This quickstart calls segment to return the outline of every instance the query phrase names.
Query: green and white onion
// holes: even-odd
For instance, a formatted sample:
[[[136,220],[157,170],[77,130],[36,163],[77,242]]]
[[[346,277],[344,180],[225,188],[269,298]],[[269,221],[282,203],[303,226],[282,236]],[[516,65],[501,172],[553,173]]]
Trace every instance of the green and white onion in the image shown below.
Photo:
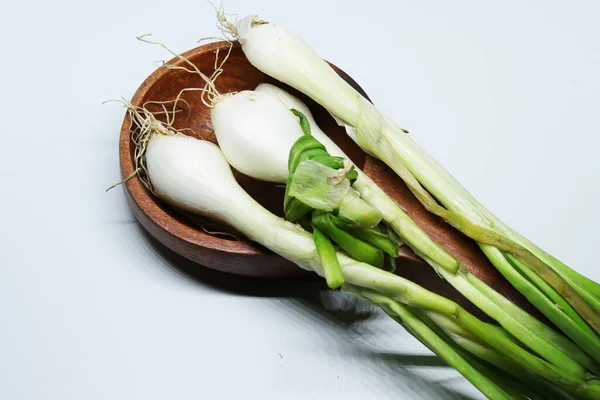
[[[363,173],[357,169],[358,177],[354,185],[363,199],[381,211],[384,220],[427,261],[431,264],[442,277],[446,279],[482,310],[495,319],[510,333],[556,367],[561,374],[569,375],[574,372],[584,380],[582,373],[587,369],[591,371],[600,371],[596,362],[570,341],[525,312],[471,274],[448,253],[433,241],[404,213],[400,207],[379,188]],[[313,135],[325,144],[329,153],[343,157],[347,156],[319,129],[307,107],[299,100],[275,86],[263,84],[257,88],[257,92],[270,93],[282,101],[283,107],[270,101],[263,103],[271,106],[261,109],[262,114],[255,113],[255,118],[263,118],[260,131],[249,126],[247,130],[234,130],[226,131],[227,126],[221,123],[215,124],[225,130],[214,129],[218,141],[225,137],[234,142],[233,136],[259,132],[251,138],[257,143],[270,142],[269,148],[281,153],[289,153],[288,144],[301,135],[296,125],[278,125],[276,121],[281,121],[282,117],[270,118],[277,113],[291,113],[290,108],[302,110],[310,124]],[[229,160],[239,154],[240,158],[231,162],[241,167],[240,171],[245,173],[251,169],[243,169],[248,160],[256,160],[257,156],[248,154],[254,150],[263,156],[259,160],[265,165],[265,169],[276,169],[277,157],[273,157],[257,144],[244,147],[244,153],[227,154],[224,148],[225,155]],[[446,256],[451,260],[446,269],[441,267],[430,258],[429,254],[435,255],[438,253]],[[232,107],[230,115],[219,114],[219,118],[235,121],[246,112]],[[247,137],[239,140],[242,144],[250,141]],[[258,173],[252,177],[263,179]],[[245,103],[238,103],[238,107],[243,107]]]
[[[501,328],[482,322],[455,303],[398,276],[355,260],[341,253],[337,254],[345,284],[346,291],[380,306],[420,340],[460,372],[490,399],[522,398],[519,393],[555,390],[543,381],[538,382],[540,387],[532,386],[531,381],[518,382],[515,378],[523,379],[516,373],[524,368],[534,371],[550,381],[586,397],[595,398],[600,395],[600,385],[592,381],[581,383],[578,371],[571,370],[566,374],[525,350]],[[147,173],[154,195],[177,208],[225,222],[260,244],[302,267],[323,276],[320,258],[311,235],[300,227],[275,216],[261,206],[238,185],[225,158],[218,147],[211,143],[182,135],[154,121],[143,126],[155,126],[148,133],[147,147],[144,154]],[[493,365],[483,364],[464,351],[468,346],[485,359],[496,360]],[[450,334],[460,338],[461,348],[449,338]],[[502,367],[514,377],[506,379]]]
[[[582,349],[600,362],[600,285],[580,275],[524,238],[499,220],[479,203],[438,163],[414,142],[407,134],[342,79],[303,40],[281,27],[250,16],[239,21],[236,33],[245,55],[256,68],[304,93],[323,106],[341,123],[346,126],[350,135],[362,149],[384,161],[402,178],[414,194],[429,211],[443,218],[466,235],[476,240],[485,254],[510,283]],[[508,325],[530,330],[531,338],[524,334],[516,336],[537,352],[558,365],[569,365],[568,359],[575,356],[573,352],[554,344],[544,347],[545,340],[538,341],[539,334],[535,325],[522,313],[511,308],[510,304],[500,305],[501,301],[479,282],[472,282],[458,274],[445,273],[444,277],[489,315],[504,312],[506,319],[495,318],[513,334]],[[481,295],[488,299],[476,302],[473,298]],[[428,261],[428,253],[419,252]],[[363,199],[368,200],[367,193],[361,193]],[[410,236],[402,236],[410,244]]]
[[[433,267],[439,275],[445,279],[483,311],[498,322],[509,332],[540,355],[565,370],[581,368],[580,364],[593,371],[600,371],[596,362],[570,341],[546,326],[492,289],[472,274],[444,249],[436,243],[409,218],[393,199],[388,196],[370,179],[357,168],[358,176],[354,186],[364,200],[379,210],[388,224],[410,247]],[[332,154],[347,158],[343,151],[323,133],[315,122],[309,109],[298,99],[274,85],[262,84],[256,90],[277,96],[286,106],[274,105],[271,101],[264,103],[275,106],[262,109],[262,114],[255,113],[255,118],[262,118],[261,130],[255,130],[250,127],[246,130],[215,131],[218,140],[224,136],[233,141],[232,137],[237,135],[246,136],[239,141],[246,144],[249,140],[247,135],[251,132],[260,132],[252,138],[258,143],[269,142],[269,148],[281,153],[289,153],[288,144],[300,134],[297,128],[290,125],[279,125],[280,117],[270,118],[279,113],[290,113],[289,108],[294,108],[302,111],[310,122],[313,135],[321,141]],[[244,153],[228,154],[224,147],[224,153],[234,164],[241,165],[246,164],[246,160],[257,160],[256,154],[251,156],[252,150],[261,155],[260,161],[265,165],[265,169],[276,169],[277,157],[273,157],[258,145],[244,147]],[[219,116],[231,121],[235,120],[245,112],[236,107],[228,116]],[[255,179],[263,179],[267,177],[254,174]],[[232,160],[237,155],[241,156],[239,160]],[[245,174],[250,169],[240,169]],[[243,107],[244,103],[238,103],[238,107]]]
[[[226,60],[215,66],[215,73],[208,77],[181,55],[191,69],[176,67],[200,75],[207,85],[201,90],[204,103],[212,109],[211,116],[219,146],[185,136],[156,120],[151,113],[127,103],[134,129],[136,172],[153,194],[174,207],[226,223],[258,243],[298,265],[325,278],[331,288],[342,286],[342,290],[377,305],[492,399],[527,398],[570,398],[562,390],[583,398],[600,399],[600,337],[600,285],[575,272],[509,228],[490,213],[397,126],[335,73],[304,41],[284,29],[251,16],[230,25],[220,13],[221,24],[238,38],[246,56],[257,69],[303,92],[326,108],[362,149],[387,163],[404,181],[429,212],[433,212],[476,241],[497,269],[571,340],[534,318],[471,274],[459,261],[417,226],[395,201],[349,161],[345,153],[320,130],[308,108],[298,99],[274,85],[263,84],[252,91],[221,95],[214,84]],[[393,231],[441,276],[501,326],[484,323],[458,305],[382,268],[382,253],[397,255],[397,245],[380,231],[380,220]],[[230,166],[254,178],[287,185],[284,206],[287,221],[272,214],[246,193],[234,179]],[[333,247],[331,239],[345,252]]]

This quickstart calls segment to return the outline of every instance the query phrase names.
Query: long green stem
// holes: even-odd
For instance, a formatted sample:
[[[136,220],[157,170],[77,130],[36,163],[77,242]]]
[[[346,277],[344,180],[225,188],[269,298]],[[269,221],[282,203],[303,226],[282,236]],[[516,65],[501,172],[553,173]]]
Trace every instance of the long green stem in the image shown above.
[[[340,263],[344,274],[345,282],[365,288],[371,289],[405,304],[438,312],[455,319],[489,345],[506,355],[526,368],[535,372],[554,383],[569,390],[588,395],[592,397],[600,396],[600,386],[595,382],[587,382],[588,378],[580,366],[559,368],[546,361],[535,356],[526,350],[501,328],[484,323],[473,316],[455,303],[427,291],[411,282],[372,267],[360,266],[349,260],[344,255],[339,255]]]
[[[383,251],[368,243],[358,239],[346,232],[336,227],[332,221],[331,214],[313,211],[312,223],[355,259],[362,262],[382,268],[383,266],[384,258]]]
[[[443,315],[427,311],[419,312],[415,310],[423,321],[442,337],[446,337],[452,341],[461,348],[497,368],[493,370],[494,377],[500,379],[501,382],[507,382],[515,384],[515,379],[519,382],[516,386],[517,390],[531,399],[573,400],[548,382],[533,374],[498,351],[488,346],[474,335],[451,319]],[[478,364],[472,359],[471,363],[485,369],[485,365]]]
[[[499,324],[510,333],[518,333],[517,338],[540,356],[557,366],[570,372],[579,374],[583,373],[581,365],[592,371],[598,371],[599,369],[596,363],[578,347],[566,338],[531,316],[500,294],[492,289],[472,274],[466,272],[451,276],[438,268],[439,273],[464,295],[468,299],[475,302],[482,311],[489,315],[494,315]]]
[[[503,256],[525,280],[531,283],[539,290],[559,309],[578,324],[581,329],[594,336],[594,333],[591,329],[573,308],[551,287],[529,268],[510,253],[502,253]],[[487,254],[489,259],[493,262],[491,254]],[[483,248],[488,247],[485,245],[480,246]],[[497,249],[491,251],[497,253]]]
[[[497,225],[501,227],[511,237],[519,241],[533,253],[551,267],[596,311],[600,313],[600,284],[595,282],[573,270],[556,258],[542,250],[530,241],[514,231],[500,221],[496,221]]]
[[[455,320],[487,344],[526,368],[565,389],[592,398],[600,399],[600,385],[579,368],[560,368],[529,352],[502,328],[484,323],[470,314],[455,303],[443,297],[429,291],[410,281],[367,264],[359,262],[343,254],[337,253],[338,259],[345,283],[373,290],[406,305],[429,310],[445,315]],[[244,204],[240,209],[236,208],[220,215],[224,222],[229,223],[248,237],[302,267],[323,276],[324,272],[312,236],[298,226],[277,217],[259,205],[256,201],[239,189],[237,201]]]
[[[436,249],[438,245],[434,243],[415,226],[414,222],[369,179],[361,174],[354,186],[365,200],[381,210],[385,220],[417,253],[427,260],[433,261],[430,255],[447,262],[443,257],[444,253]],[[584,349],[592,354],[598,360],[596,349],[600,347],[600,342],[596,336],[588,331],[575,320],[571,319],[552,304],[548,303],[547,297],[535,291],[535,287],[524,281],[520,276],[515,275],[516,271],[512,267],[501,270],[507,278],[512,278],[512,284],[519,283],[523,284],[518,289],[558,326]],[[446,279],[476,305],[494,319],[504,321],[503,326],[510,332],[525,343],[536,345],[536,351],[542,355],[539,345],[543,346],[543,342],[535,339],[536,331],[524,331],[519,324],[506,324],[513,319],[505,308],[492,307],[483,300],[477,292],[473,292],[468,284],[457,286],[457,279]],[[523,315],[522,319],[535,320],[530,315]],[[589,366],[592,362],[588,359],[585,364]],[[524,290],[523,286],[528,286],[529,291]],[[499,295],[495,300],[501,300]],[[492,257],[491,261],[498,261]]]
[[[249,61],[261,71],[303,92],[325,108],[340,122],[350,127],[349,134],[366,152],[380,158],[402,178],[421,203],[431,212],[443,218],[465,234],[478,242],[512,254],[562,297],[596,333],[600,333],[600,287],[575,273],[563,264],[554,261],[534,246],[505,227],[499,220],[486,210],[446,171],[429,155],[425,152],[400,128],[379,111],[349,84],[332,70],[314,50],[294,35],[282,28],[251,17],[244,21],[246,29],[242,33],[242,47]],[[424,245],[417,254],[424,254],[447,270],[458,269],[459,265],[430,241],[424,240],[422,233],[410,226],[400,228],[398,232],[410,247],[419,242]],[[540,298],[536,303],[542,305],[541,311],[558,326],[571,325],[566,331],[580,346],[586,347],[573,332],[582,327],[571,317],[558,322],[556,313],[549,312]],[[546,296],[542,291],[531,291],[530,296]]]
[[[359,176],[353,187],[358,190],[362,198],[374,207],[381,211],[384,221],[402,238],[404,242],[418,254],[425,254],[438,265],[452,273],[456,272],[460,266],[460,262],[433,240],[419,227],[412,220],[399,206],[397,203],[388,196],[369,178],[363,173],[359,171]]]
[[[359,120],[355,122],[358,144],[381,159],[399,175],[423,205],[431,212],[445,219],[462,232],[481,243],[491,245],[501,250],[510,252],[532,269],[567,301],[596,331],[600,333],[600,315],[553,269],[537,257],[527,248],[507,237],[504,232],[494,228],[495,219],[491,219],[489,215],[482,213],[475,200],[436,162],[421,149],[398,127],[379,113],[371,103],[361,98],[362,113]],[[438,205],[439,199],[448,209]]]
[[[487,213],[494,222],[495,226],[505,232],[506,235],[513,240],[520,243],[527,248],[541,260],[552,267],[558,273],[598,312],[600,312],[600,284],[591,280],[575,271],[556,258],[541,249],[529,240],[515,231],[492,214],[480,204],[477,204],[483,213]]]
[[[432,240],[404,213],[402,209],[367,177],[359,171],[359,177],[353,187],[358,190],[364,200],[381,211],[386,223],[394,229],[416,253],[429,262],[436,269],[440,266],[451,274],[442,274],[442,270],[437,273],[441,275],[449,275],[445,278],[464,295],[487,314],[498,321],[512,334],[539,354],[559,366],[577,368],[579,362],[591,371],[600,371],[596,363],[574,346],[568,344],[561,336],[542,333],[549,329],[540,329],[535,319],[513,305],[500,307],[496,304],[505,304],[505,298],[488,288],[481,281],[472,281],[453,275],[465,276],[469,272],[461,271],[458,261]],[[567,302],[553,303],[504,259],[502,264],[488,254],[490,258],[513,285],[540,309],[560,328],[598,360],[600,343],[587,325],[574,310],[569,316],[570,307]],[[481,246],[485,249],[490,248],[501,254],[498,250],[490,246]],[[473,282],[479,284],[479,289],[473,288]],[[555,304],[568,306],[561,310]],[[331,151],[332,144],[324,142]],[[481,294],[481,290],[485,291],[486,295]],[[549,290],[554,290],[548,285]]]
[[[341,270],[335,249],[329,239],[313,225],[313,236],[315,244],[323,269],[326,281],[328,285],[331,289],[338,289],[344,282],[343,275]]]
[[[371,290],[362,289],[358,287],[350,285],[345,285],[343,290],[356,296],[364,299],[381,307],[387,313],[401,324],[435,353],[442,358],[466,378],[489,399],[514,399],[514,393],[510,393],[485,375],[479,369],[474,367],[446,341],[442,339],[439,335],[422,321],[412,312],[408,308],[388,297]]]
[[[517,338],[530,345],[539,354],[564,365],[572,364],[573,357],[591,371],[598,371],[598,365],[571,343],[513,305],[506,306],[506,299],[483,285],[481,281],[470,282],[469,276],[465,271],[459,272],[460,265],[456,259],[433,241],[405,214],[403,210],[366,176],[358,170],[359,176],[353,187],[360,192],[362,198],[381,211],[387,224],[393,228],[412,249],[430,263],[436,270],[441,267],[454,275],[458,274],[467,279],[448,279],[454,286],[491,317],[501,322],[506,329]],[[546,308],[546,314],[583,348],[594,355],[597,344],[594,334],[583,320],[560,295],[533,272],[530,280],[525,277],[503,259],[504,263],[500,264],[490,256],[492,260],[506,277],[540,309]],[[341,157],[347,157],[318,127],[307,108],[296,99],[292,99],[291,103],[305,112],[311,122],[305,122],[309,127],[312,123],[312,132],[331,154]],[[419,184],[408,169],[404,168],[402,177],[412,181],[414,186],[421,189],[423,198],[430,201],[437,209],[448,214]],[[382,124],[376,112],[372,112],[373,121],[379,121],[379,128],[372,122],[373,132],[384,131]],[[386,150],[384,139],[377,141],[379,146]],[[368,120],[369,112],[359,120]],[[542,354],[546,350],[551,350],[551,354]],[[536,284],[530,281],[538,277]],[[457,226],[466,222],[459,220]],[[476,283],[480,289],[473,288]],[[286,94],[286,98],[290,101],[290,96]],[[397,163],[401,169],[403,164]]]
[[[399,247],[397,243],[388,236],[374,229],[365,229],[344,221],[339,218],[331,218],[333,223],[336,227],[345,231],[355,237],[380,249],[390,256],[396,258],[399,254]]]
[[[439,260],[447,262],[446,251],[430,239],[404,212],[401,208],[367,177],[363,174],[359,174],[359,178],[354,186],[365,200],[381,211],[385,221],[404,239],[411,248],[426,261],[445,279],[460,292],[485,313],[496,320],[509,332],[543,357],[565,367],[579,368],[575,362],[574,358],[588,369],[595,371],[600,371],[596,364],[578,348],[565,338],[555,333],[549,328],[477,279],[459,264],[459,268],[452,270],[439,265],[430,255],[434,256]]]
[[[535,319],[512,304],[506,305],[506,299],[492,290],[461,267],[455,259],[427,236],[398,206],[369,179],[359,171],[359,177],[354,185],[363,199],[381,211],[385,221],[398,233],[415,252],[427,261],[458,290],[487,314],[498,321],[503,327],[539,355],[558,367],[577,374],[583,374],[582,364],[590,371],[599,371],[597,364],[569,342],[560,336],[549,332],[549,327],[541,328]],[[579,315],[563,300],[565,307],[562,311],[553,304],[544,293],[522,275],[505,259],[503,264],[490,257],[495,264],[508,279],[520,291],[583,348],[594,356],[600,348],[600,342]],[[454,221],[454,225],[463,230],[473,226],[470,220],[443,208],[425,190],[400,160],[392,166],[408,184],[419,199],[444,218]],[[370,112],[361,115],[358,125],[369,125],[376,133],[378,120],[380,131],[386,131],[377,112],[372,108],[367,108]],[[381,155],[391,157],[395,156],[394,148],[386,145],[383,134],[374,153],[384,159]],[[518,257],[530,260],[529,253],[519,246]],[[481,232],[493,239],[500,235],[482,228]],[[511,241],[505,241],[500,237],[500,245],[510,249]],[[328,143],[324,142],[329,150],[333,147]],[[439,269],[436,259],[443,263]]]
[[[414,330],[414,326],[425,325],[428,329],[428,333],[440,341],[450,354],[442,357],[451,365],[457,368],[452,362],[457,360],[467,365],[469,369],[475,368],[477,372],[474,377],[463,373],[473,384],[485,393],[484,389],[489,387],[490,381],[513,399],[527,398],[537,400],[571,400],[573,399],[546,381],[531,373],[498,351],[488,346],[474,335],[452,319],[444,315],[433,312],[405,306],[390,298],[372,290],[362,288],[350,285],[344,285],[343,290],[378,305],[389,315],[396,320],[434,352],[439,355],[443,354],[431,346],[427,340],[423,340],[423,336]],[[486,384],[484,388],[477,385],[482,381]],[[404,313],[410,313],[410,319],[406,318]],[[473,355],[483,359],[478,361]],[[407,325],[410,321],[415,325]]]
[[[531,281],[540,278],[536,275],[511,254],[504,256],[498,249],[482,244],[482,250],[496,267],[516,289],[520,292],[537,308],[541,310],[566,334],[582,347],[581,348],[597,360],[600,360],[600,342],[596,334],[570,306],[565,300],[543,281],[534,284],[518,272],[521,270],[530,275]],[[545,288],[545,293],[539,289],[539,287]]]

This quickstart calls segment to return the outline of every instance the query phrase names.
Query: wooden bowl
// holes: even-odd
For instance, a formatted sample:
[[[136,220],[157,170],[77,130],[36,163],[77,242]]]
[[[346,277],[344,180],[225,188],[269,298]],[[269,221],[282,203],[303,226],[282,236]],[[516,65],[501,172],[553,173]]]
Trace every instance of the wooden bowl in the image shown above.
[[[426,211],[401,180],[381,162],[363,153],[323,108],[305,96],[261,73],[248,62],[239,46],[234,46],[223,73],[215,83],[220,93],[252,89],[265,81],[281,86],[298,96],[309,106],[318,124],[350,157],[355,164],[359,167],[403,207],[418,225],[455,256],[474,274],[511,300],[535,315],[539,315],[533,308],[501,275],[489,262],[473,241],[458,232],[437,217]],[[170,208],[149,193],[136,177],[125,184],[127,197],[134,214],[144,228],[159,241],[178,254],[207,267],[236,274],[275,278],[303,276],[307,273],[275,254],[237,234],[239,241],[227,236],[211,234],[207,232],[225,232],[236,234],[232,229],[204,218],[189,215]],[[183,88],[204,86],[200,78],[185,71],[159,68],[144,81],[131,100],[134,105],[140,106],[150,101],[172,101]],[[467,301],[409,249],[404,245],[396,272],[438,293],[454,299],[472,311],[477,312]],[[175,128],[192,128],[194,134],[215,142],[209,110],[200,100],[199,92],[187,92],[183,97],[191,107],[191,113],[180,113],[174,124]],[[282,215],[283,188],[236,173],[236,179],[257,201],[276,214]],[[182,54],[208,76],[214,71],[215,53],[218,49],[222,57],[230,45],[225,42],[217,42],[196,48]],[[126,115],[122,126],[120,140],[120,157],[122,176],[127,177],[134,171],[129,119]],[[356,82],[340,69],[332,65],[335,71],[357,90],[366,95]],[[183,66],[185,62],[174,58],[169,64]]]

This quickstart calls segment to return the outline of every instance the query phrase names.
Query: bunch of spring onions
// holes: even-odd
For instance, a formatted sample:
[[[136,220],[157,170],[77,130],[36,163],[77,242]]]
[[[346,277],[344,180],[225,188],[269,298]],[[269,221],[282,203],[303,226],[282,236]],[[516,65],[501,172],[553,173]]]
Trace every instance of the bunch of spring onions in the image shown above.
[[[227,96],[216,102],[211,114],[216,137],[226,158],[237,170],[258,179],[282,183],[291,180],[284,172],[292,172],[280,154],[290,154],[290,158],[294,159],[294,145],[306,137],[306,125],[310,125],[312,135],[325,146],[328,152],[347,161],[347,156],[317,126],[308,108],[296,98],[273,85],[261,84],[254,92],[246,91]],[[573,392],[574,386],[563,384],[577,375],[575,387],[581,384],[596,386],[595,379],[589,372],[599,373],[597,362],[566,338],[530,316],[463,269],[451,270],[462,274],[462,282],[473,284],[473,288],[484,288],[479,294],[472,289],[473,297],[482,304],[496,304],[489,315],[500,321],[512,316],[528,323],[525,329],[517,324],[506,325],[525,339],[520,342],[515,340],[521,347],[527,339],[539,349],[562,349],[558,353],[562,360],[550,351],[549,356],[565,362],[559,367],[549,362],[546,353],[539,353],[540,357],[533,357],[537,361],[532,363],[528,356],[504,354],[523,367]],[[399,206],[369,179],[364,173],[354,166],[357,176],[353,186],[359,196],[381,212],[385,225],[396,231],[398,235],[425,258],[430,254],[435,255],[435,251],[445,254],[443,249],[435,244],[402,210]],[[464,336],[454,337],[456,344],[465,350],[497,366],[502,365],[495,359],[490,360],[482,349],[463,340]],[[481,335],[478,340],[485,342],[496,333],[480,331],[476,333],[467,329],[470,334]],[[453,276],[438,266],[437,271],[443,276]],[[500,329],[497,333],[515,339],[507,331]],[[594,398],[593,390],[585,389],[589,397]],[[294,114],[302,116],[298,121],[293,118]],[[507,350],[495,347],[497,352]],[[275,96],[280,102],[272,101]],[[275,176],[272,171],[280,171]],[[537,335],[528,339],[527,335]],[[269,143],[266,149],[263,143]]]
[[[565,374],[574,374],[582,385],[589,381],[589,373],[598,373],[597,363],[600,359],[600,285],[577,273],[517,233],[499,220],[479,203],[446,171],[395,124],[342,79],[301,39],[281,27],[262,20],[253,15],[236,22],[229,22],[223,27],[238,39],[247,58],[256,68],[304,93],[328,110],[341,125],[345,126],[350,137],[364,150],[382,160],[399,175],[427,210],[443,218],[461,232],[475,240],[492,263],[526,298],[570,339],[550,329],[494,291],[467,271],[455,257],[425,235],[396,205],[367,179],[361,181],[360,176],[353,185],[363,200],[380,211],[385,222],[410,246],[444,278],[484,312],[495,320],[523,345],[542,358],[550,366]]]
[[[382,160],[398,174],[426,208],[478,242],[483,252],[507,279],[563,333],[555,331],[509,301],[470,273],[454,256],[429,237],[386,193],[349,161],[348,157],[319,129],[305,104],[274,85],[263,84],[251,91],[220,95],[213,84],[219,73],[207,78],[190,61],[187,71],[199,74],[207,83],[201,95],[207,94],[213,125],[220,147],[185,136],[155,119],[147,110],[127,105],[133,122],[137,157],[144,182],[153,193],[173,206],[223,221],[252,239],[300,266],[324,277],[330,287],[341,289],[377,305],[464,376],[489,398],[580,398],[600,399],[600,344],[599,331],[600,286],[572,270],[506,226],[480,204],[397,126],[337,75],[305,42],[282,28],[253,16],[231,23],[219,15],[224,28],[238,39],[248,60],[260,70],[308,95],[330,112],[362,149]],[[500,326],[482,322],[455,303],[391,273],[398,246],[405,243],[442,277]],[[264,209],[236,184],[228,164],[253,178],[287,185],[284,201],[285,221]]]
[[[546,399],[571,399],[560,387],[586,398],[600,398],[600,384],[591,378],[582,384],[576,374],[564,373],[528,351],[502,328],[481,321],[453,302],[392,273],[352,258],[343,252],[334,249],[330,256],[337,260],[343,281],[342,290],[379,306],[429,348],[455,368],[490,399]],[[157,120],[149,111],[127,104],[134,129],[133,135],[149,189],[162,200],[178,208],[219,220],[232,226],[254,241],[261,244],[303,268],[325,277],[324,257],[315,237],[301,227],[274,215],[260,205],[238,185],[221,150],[212,143],[186,136]],[[253,129],[270,120],[260,120],[262,113],[239,135],[235,133],[236,125],[228,122],[223,113],[226,106],[246,96],[246,105],[263,107],[265,102],[279,105],[281,119],[288,115],[296,134],[294,142],[304,135],[294,114],[272,95],[258,92],[241,92],[218,98],[212,115],[222,148],[236,134],[241,144],[253,133]],[[257,168],[250,160],[257,155],[252,152],[238,152],[231,150],[229,156],[242,170],[245,166]],[[277,168],[275,163],[269,175],[286,170]],[[364,174],[357,170],[358,179]],[[266,164],[262,164],[263,171],[267,171]],[[335,146],[331,151],[340,152]],[[232,118],[229,122],[239,122]]]

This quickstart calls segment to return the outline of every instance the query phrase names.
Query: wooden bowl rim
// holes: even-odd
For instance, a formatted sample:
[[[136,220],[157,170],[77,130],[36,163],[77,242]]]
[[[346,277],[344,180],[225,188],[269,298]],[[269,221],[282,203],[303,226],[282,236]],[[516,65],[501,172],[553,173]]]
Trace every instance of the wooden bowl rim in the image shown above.
[[[136,176],[126,182],[125,186],[132,199],[143,213],[157,226],[182,241],[208,249],[249,256],[265,255],[266,252],[250,243],[220,238],[189,226],[174,218],[163,209],[154,197],[147,190]],[[120,163],[122,177],[130,177],[134,171],[134,165],[131,155],[130,125],[131,121],[127,112],[122,123],[120,135]],[[150,89],[171,71],[165,68],[158,68],[146,78],[136,91],[131,101],[134,106],[139,106]],[[226,50],[231,43],[224,41],[220,41],[203,45],[182,53],[183,57],[190,59],[219,50]],[[186,62],[177,56],[167,62],[167,64],[181,66]]]

